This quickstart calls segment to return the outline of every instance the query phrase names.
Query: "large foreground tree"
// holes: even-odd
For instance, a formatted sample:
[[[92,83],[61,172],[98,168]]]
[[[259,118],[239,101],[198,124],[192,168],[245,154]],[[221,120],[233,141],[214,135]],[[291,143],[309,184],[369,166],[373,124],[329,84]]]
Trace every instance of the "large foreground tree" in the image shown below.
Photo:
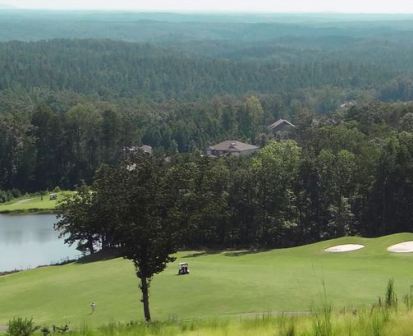
[[[118,168],[104,168],[97,175],[92,194],[95,213],[89,217],[89,212],[79,212],[79,215],[88,217],[82,219],[82,223],[89,220],[91,224],[96,222],[96,218],[99,218],[102,224],[102,236],[110,228],[112,245],[117,246],[123,257],[132,261],[136,270],[136,274],[139,279],[145,320],[150,322],[151,318],[149,303],[149,289],[151,281],[154,275],[163,271],[168,263],[175,260],[173,256],[179,245],[183,227],[178,210],[180,199],[178,186],[182,186],[177,172],[170,168],[164,161],[143,154],[139,154]],[[74,216],[77,212],[71,211],[71,207],[79,207],[79,198],[75,200],[67,200],[60,217],[66,222],[75,220]],[[89,197],[85,198],[85,202],[91,202]],[[69,232],[73,235],[79,234],[76,232]],[[72,226],[76,231],[79,226]]]

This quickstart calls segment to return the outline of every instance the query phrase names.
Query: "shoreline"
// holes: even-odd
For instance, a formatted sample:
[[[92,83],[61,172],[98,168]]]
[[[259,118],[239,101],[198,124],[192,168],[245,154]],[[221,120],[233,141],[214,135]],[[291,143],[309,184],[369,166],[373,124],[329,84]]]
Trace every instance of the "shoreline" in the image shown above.
[[[26,209],[6,210],[0,210],[0,215],[26,215],[49,214],[56,214],[58,213],[56,209],[42,209],[34,208],[32,209]]]
[[[86,255],[80,253],[78,257],[73,258],[61,259],[60,261],[52,262],[49,264],[45,264],[23,269],[17,269],[6,271],[0,271],[0,277],[22,272],[43,268],[49,267],[53,267],[62,266],[73,263],[87,263],[117,258],[121,257],[118,251],[118,249],[114,248],[105,248],[107,249],[100,250],[91,255],[90,254]]]
[[[74,259],[62,260],[64,261],[54,263],[41,265],[25,269],[18,269],[7,271],[0,271],[0,278],[5,276],[14,274],[22,272],[34,270],[42,268],[59,266],[63,266],[68,264],[77,262],[82,258],[76,258],[78,259]]]
[[[10,271],[6,271],[0,272],[0,277],[1,277],[9,275],[21,272],[23,270],[14,270]]]
[[[64,201],[67,197],[71,197],[75,192],[68,190],[53,192],[56,196],[52,199],[47,195],[52,193],[48,192],[42,194],[39,192],[30,194],[26,194],[20,197],[15,198],[3,203],[0,203],[0,214],[12,215],[17,214],[17,215],[24,214],[55,214],[59,211],[57,209],[59,202]]]

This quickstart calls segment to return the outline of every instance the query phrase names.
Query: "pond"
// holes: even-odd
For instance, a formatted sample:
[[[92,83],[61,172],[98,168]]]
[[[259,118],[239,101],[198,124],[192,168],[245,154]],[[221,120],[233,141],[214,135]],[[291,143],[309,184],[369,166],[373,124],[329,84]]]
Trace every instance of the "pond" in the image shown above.
[[[52,228],[56,220],[56,216],[52,215],[4,215],[0,214],[0,272],[32,268],[43,265],[47,265],[75,258],[79,256],[79,252],[74,248],[64,244],[64,240],[59,238],[57,232]]]

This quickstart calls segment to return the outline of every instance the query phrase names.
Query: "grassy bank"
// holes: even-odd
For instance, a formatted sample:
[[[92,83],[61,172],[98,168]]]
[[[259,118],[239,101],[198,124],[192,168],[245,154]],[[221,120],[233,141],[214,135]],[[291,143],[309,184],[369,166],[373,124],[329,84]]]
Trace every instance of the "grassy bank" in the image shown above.
[[[327,302],[316,308],[308,315],[295,316],[281,315],[276,317],[264,314],[250,318],[245,317],[236,319],[222,318],[203,320],[153,322],[148,324],[143,322],[115,323],[108,323],[96,328],[91,327],[85,324],[77,328],[69,328],[72,336],[254,336],[258,335],[263,336],[410,336],[413,329],[413,314],[409,305],[401,304],[390,306],[376,302],[371,308],[344,310],[334,310]],[[54,330],[50,325],[43,325],[41,330]],[[35,336],[42,334],[38,331]],[[57,325],[58,328],[65,327]]]
[[[113,324],[94,330],[84,327],[73,335],[85,336],[193,336],[314,336],[410,336],[413,329],[413,313],[406,311],[400,312],[389,310],[377,309],[373,310],[364,310],[348,313],[330,313],[322,310],[309,317],[292,317],[282,316],[278,317],[262,316],[251,319],[229,320],[219,320],[157,323],[149,325],[141,324],[118,325]]]
[[[46,194],[42,197],[41,195],[37,194],[30,195],[26,195],[22,197],[14,199],[8,202],[0,204],[0,213],[9,214],[39,213],[53,213],[55,209],[58,202],[59,201],[64,198],[64,196],[72,193],[68,191],[65,191],[57,193],[57,199],[53,200],[50,199],[50,193]]]
[[[276,250],[258,253],[180,253],[176,262],[170,265],[166,271],[155,277],[151,287],[151,302],[154,318],[158,320],[179,319],[197,319],[250,317],[258,313],[309,312],[325,291],[327,296],[336,307],[358,307],[370,305],[372,301],[383,293],[383,288],[389,279],[394,278],[399,293],[407,293],[413,282],[411,267],[413,254],[395,255],[385,251],[389,245],[413,239],[413,234],[399,234],[375,239],[355,238],[343,238],[296,248]],[[37,269],[0,277],[0,324],[4,324],[15,315],[32,317],[40,323],[68,323],[72,325],[88,324],[94,326],[114,321],[123,322],[140,319],[142,315],[137,281],[131,263],[121,258],[80,264],[78,263]],[[329,254],[324,252],[324,248],[344,243],[361,243],[367,247],[359,251],[341,254]],[[190,262],[191,275],[181,277],[176,275],[177,264],[182,261]],[[95,314],[90,314],[89,304],[96,301],[97,309]]]

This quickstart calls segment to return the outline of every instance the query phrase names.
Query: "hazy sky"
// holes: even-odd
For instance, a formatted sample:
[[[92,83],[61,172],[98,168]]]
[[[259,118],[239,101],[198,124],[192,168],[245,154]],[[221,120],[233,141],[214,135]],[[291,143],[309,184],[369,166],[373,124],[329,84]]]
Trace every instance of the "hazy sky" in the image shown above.
[[[72,9],[103,9],[107,10],[114,9],[146,10],[201,11],[229,11],[282,12],[337,12],[360,13],[413,13],[413,0],[0,0],[0,4],[9,5],[16,7],[31,8]]]

